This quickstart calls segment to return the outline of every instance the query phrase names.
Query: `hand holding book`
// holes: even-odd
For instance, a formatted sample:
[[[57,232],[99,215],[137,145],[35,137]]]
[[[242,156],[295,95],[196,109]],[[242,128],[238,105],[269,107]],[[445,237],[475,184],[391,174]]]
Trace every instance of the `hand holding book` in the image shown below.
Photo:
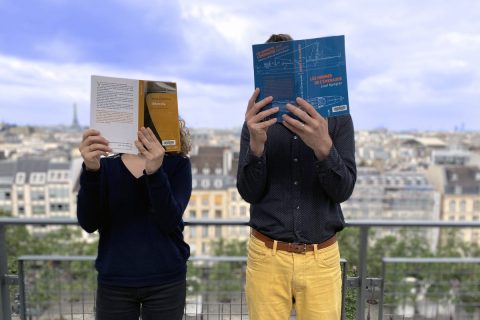
[[[135,141],[135,144],[139,151],[139,155],[145,159],[145,172],[148,174],[153,174],[160,168],[163,163],[164,156],[165,154],[165,150],[153,132],[150,128],[141,127],[138,133],[138,140]]]
[[[298,120],[286,114],[283,115],[283,125],[293,132],[308,146],[313,150],[317,159],[322,160],[328,155],[333,144],[328,131],[328,121],[317,112],[308,102],[301,98],[297,98],[296,101],[299,107],[297,107],[291,104],[287,104],[285,108],[300,120]]]
[[[272,108],[262,111],[263,108],[272,101],[273,97],[270,96],[263,99],[258,102],[255,102],[260,92],[261,91],[257,88],[252,95],[248,102],[245,119],[250,135],[250,151],[256,156],[260,156],[263,152],[266,140],[267,140],[267,131],[270,126],[278,121],[275,117],[268,120],[263,120],[278,112],[278,108]]]

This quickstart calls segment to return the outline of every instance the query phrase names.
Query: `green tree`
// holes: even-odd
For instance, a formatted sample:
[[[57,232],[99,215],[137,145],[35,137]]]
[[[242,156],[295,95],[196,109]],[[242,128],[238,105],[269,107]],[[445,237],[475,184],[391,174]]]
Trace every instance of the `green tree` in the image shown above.
[[[219,302],[231,302],[232,298],[232,295],[242,292],[244,280],[244,269],[245,263],[240,261],[230,262],[217,262],[212,265],[210,272],[210,283],[215,285],[216,289],[219,294]],[[246,256],[246,241],[232,240],[226,240],[222,238],[217,240],[212,241],[211,246],[213,256],[231,256],[242,257]]]

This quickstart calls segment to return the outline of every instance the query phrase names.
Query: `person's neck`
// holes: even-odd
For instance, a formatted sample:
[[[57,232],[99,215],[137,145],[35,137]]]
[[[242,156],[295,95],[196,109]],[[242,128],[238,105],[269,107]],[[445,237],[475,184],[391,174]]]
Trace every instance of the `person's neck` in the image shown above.
[[[121,158],[125,165],[132,174],[133,175],[138,178],[139,177],[143,175],[143,171],[145,168],[145,159],[138,155],[130,154],[122,154]]]

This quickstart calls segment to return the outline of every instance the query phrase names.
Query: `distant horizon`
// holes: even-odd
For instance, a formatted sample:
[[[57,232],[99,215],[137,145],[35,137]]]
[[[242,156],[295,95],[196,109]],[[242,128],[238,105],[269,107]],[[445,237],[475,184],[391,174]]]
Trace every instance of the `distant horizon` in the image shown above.
[[[378,131],[399,132],[397,133],[406,132],[419,132],[423,133],[432,132],[460,132],[471,133],[480,132],[480,130],[470,130],[466,128],[455,128],[450,130],[446,129],[437,129],[439,130],[431,129],[427,130],[415,129],[403,129],[397,130],[391,129],[384,127],[380,127],[376,128],[366,129],[359,128],[355,128],[355,131]],[[71,128],[72,124],[34,124],[19,124],[6,122],[0,120],[0,125],[7,125],[17,127],[49,128],[62,127]],[[230,127],[197,127],[189,126],[187,122],[187,126],[189,129],[200,130],[242,130],[242,125]],[[85,125],[79,124],[81,129],[87,129],[90,127]]]

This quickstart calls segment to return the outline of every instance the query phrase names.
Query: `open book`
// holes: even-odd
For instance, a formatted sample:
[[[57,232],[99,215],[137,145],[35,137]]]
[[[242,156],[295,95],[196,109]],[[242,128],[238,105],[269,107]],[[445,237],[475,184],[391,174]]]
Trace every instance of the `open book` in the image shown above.
[[[274,100],[264,108],[279,106],[279,111],[276,115],[278,120],[282,122],[282,114],[289,113],[285,106],[288,102],[295,105],[296,97],[301,97],[311,104],[322,116],[327,117],[340,115],[349,113],[349,106],[346,69],[344,36],[333,36],[329,37],[258,44],[252,46],[255,87],[260,89],[259,100],[272,95]]]
[[[91,75],[91,103],[90,126],[100,131],[103,136],[109,141],[109,145],[115,153],[139,153],[134,142],[137,138],[137,133],[140,127],[149,127],[161,142],[167,152],[177,152],[181,150],[177,92],[176,83],[170,82],[128,79]]]

